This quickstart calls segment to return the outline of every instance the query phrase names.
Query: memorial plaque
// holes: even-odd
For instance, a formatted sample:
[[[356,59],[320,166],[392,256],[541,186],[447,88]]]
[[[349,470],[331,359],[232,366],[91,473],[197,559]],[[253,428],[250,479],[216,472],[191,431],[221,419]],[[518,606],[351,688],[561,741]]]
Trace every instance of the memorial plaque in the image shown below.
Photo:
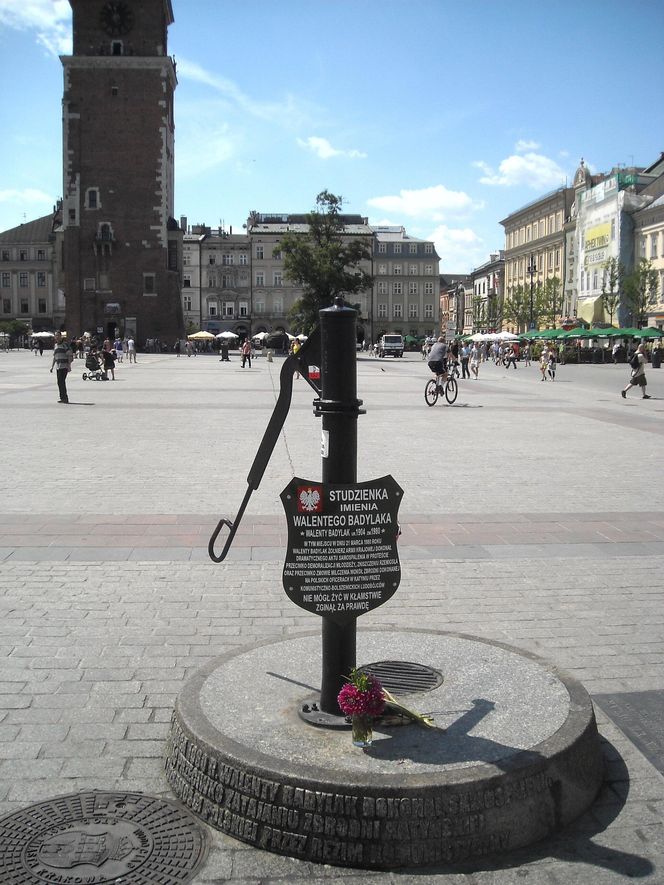
[[[664,733],[661,728],[664,721],[664,691],[660,690],[594,695],[593,699],[637,747],[654,767],[664,774]]]
[[[397,517],[403,491],[390,475],[360,484],[325,484],[294,477],[281,494],[288,525],[288,544],[283,574],[285,592],[294,603],[308,611],[344,623],[381,605],[393,595],[399,585],[401,572],[396,543],[399,533]]]

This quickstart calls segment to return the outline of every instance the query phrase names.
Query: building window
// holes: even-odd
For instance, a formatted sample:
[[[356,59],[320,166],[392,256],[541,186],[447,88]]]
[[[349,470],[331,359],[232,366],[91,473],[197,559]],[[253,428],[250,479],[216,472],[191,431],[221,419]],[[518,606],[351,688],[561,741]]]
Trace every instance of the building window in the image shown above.
[[[7,250],[3,249],[2,252],[2,261],[10,261],[10,250]]]
[[[395,303],[393,306],[393,319],[401,319],[403,314],[403,309],[401,304]]]
[[[239,317],[244,318],[248,317],[248,302],[240,301],[238,307],[238,313]]]
[[[658,234],[654,232],[651,236],[651,244],[650,257],[654,259],[658,258]]]
[[[19,252],[19,260],[22,261],[27,261],[28,259],[28,251],[22,248]]]
[[[192,311],[192,300],[191,296],[184,296],[183,303],[185,312],[186,311]]]
[[[394,254],[400,254],[402,250],[401,249],[401,243],[395,243],[394,246]]]
[[[273,299],[273,312],[277,314],[283,313],[283,298],[280,296],[274,296]]]
[[[11,312],[11,300],[7,298],[3,298],[3,313],[6,314],[10,314]]]
[[[382,295],[388,295],[388,285],[386,281],[379,281],[377,285],[377,294]]]
[[[239,258],[239,264],[242,266],[246,266],[248,263],[248,257],[246,253],[240,253]]]
[[[279,261],[282,259],[282,255],[281,251],[279,247],[278,247],[273,250],[272,256],[274,260],[278,260]]]
[[[209,288],[216,287],[217,283],[217,279],[216,274],[212,273],[211,273],[209,274],[208,275],[207,284]]]
[[[41,249],[37,249],[37,255],[36,253],[37,260],[42,261],[46,259],[46,255],[45,250]]]
[[[410,319],[416,319],[418,315],[418,308],[417,304],[409,304],[408,309],[408,315]]]
[[[221,279],[221,284],[224,289],[228,288],[232,288],[233,282],[232,275],[228,274],[222,274]]]
[[[260,271],[261,272],[256,272],[255,282],[256,286],[261,286],[261,287],[265,285],[265,277],[264,272]]]
[[[208,313],[209,317],[213,317],[217,316],[217,304],[215,303],[209,303],[208,306]]]
[[[143,295],[156,295],[156,274],[152,273],[143,273]]]
[[[379,303],[378,308],[378,318],[385,319],[387,318],[387,303]]]
[[[265,311],[265,301],[259,300],[254,302],[254,310],[256,314],[263,314]]]
[[[434,313],[434,308],[432,304],[424,304],[424,319],[433,319]]]
[[[403,284],[400,282],[395,282],[394,284],[393,282],[392,290],[394,295],[402,295],[403,293]]]
[[[208,257],[208,261],[209,265],[216,265],[216,257],[215,255],[211,255]]]
[[[387,265],[381,262],[378,266],[378,273],[379,275],[383,275],[387,274]]]
[[[392,269],[394,275],[401,275],[402,273],[402,265],[400,264],[394,264]]]
[[[282,287],[282,272],[278,271],[273,271],[273,287]]]
[[[47,307],[46,304],[46,299],[42,298],[38,299],[38,313],[41,314],[46,314]]]
[[[379,242],[377,246],[377,250],[378,254],[386,254],[387,249],[386,248],[386,243],[382,242]]]
[[[28,288],[28,272],[20,272],[19,275],[19,287],[24,288]]]
[[[191,287],[191,275],[189,274],[183,274],[183,288],[187,288]]]
[[[409,285],[409,295],[413,296],[414,295],[418,295],[418,283],[414,282],[410,282]]]
[[[417,275],[418,273],[418,266],[416,265],[411,265],[413,264],[409,265],[409,275]]]
[[[24,299],[21,299],[20,304],[20,313],[23,314],[28,314],[29,312],[29,305],[28,300]]]
[[[42,271],[38,271],[36,274],[36,285],[38,288],[42,288],[46,287],[46,272]]]
[[[434,284],[431,282],[425,282],[424,285],[424,294],[427,295],[433,295],[434,293]]]
[[[256,259],[263,260],[264,256],[264,247],[261,245],[257,245],[256,248]]]
[[[99,192],[97,188],[89,188],[86,192],[86,208],[91,209],[96,209],[100,207],[99,198]]]
[[[555,267],[559,269],[560,263],[560,251],[559,249],[555,251]]]
[[[234,315],[234,302],[223,302],[223,316],[227,318],[232,318]]]
[[[409,253],[412,254],[417,254],[418,248],[417,249],[417,244],[413,243],[412,243],[410,244],[409,245]]]
[[[83,285],[84,291],[91,291],[95,290],[96,286],[96,282],[95,278],[84,278]]]
[[[1,282],[2,288],[10,288],[11,282],[11,276],[9,272],[3,272],[1,276]]]
[[[222,257],[222,265],[230,266],[234,264],[234,258],[233,254],[223,254]]]
[[[425,243],[424,248],[424,252],[427,254],[432,254],[433,252],[433,244],[431,243]]]

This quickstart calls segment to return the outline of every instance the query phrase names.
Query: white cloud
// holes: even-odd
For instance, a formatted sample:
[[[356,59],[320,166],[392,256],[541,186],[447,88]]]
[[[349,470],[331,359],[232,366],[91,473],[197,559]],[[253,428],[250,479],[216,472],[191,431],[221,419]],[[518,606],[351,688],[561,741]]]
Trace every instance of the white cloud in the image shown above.
[[[440,271],[442,275],[448,272],[467,273],[487,260],[487,251],[484,242],[480,236],[470,228],[451,228],[445,225],[440,225],[427,235],[426,239],[434,241],[440,260]]]
[[[515,145],[515,150],[521,153],[534,151],[540,149],[540,144],[534,141],[518,140]]]
[[[197,82],[207,86],[214,90],[228,102],[230,107],[250,116],[261,120],[280,124],[287,129],[299,124],[304,117],[305,111],[295,100],[293,96],[288,95],[279,101],[269,102],[263,102],[257,101],[247,94],[233,81],[228,78],[209,71],[195,62],[178,57],[177,62],[177,71],[178,79]]]
[[[238,154],[238,138],[226,124],[212,126],[205,116],[197,121],[191,121],[182,128],[175,155],[177,174],[187,178],[198,176],[211,170],[220,165],[226,164]],[[205,149],[201,151],[201,144]]]
[[[366,158],[367,154],[354,149],[349,150],[345,150],[334,148],[328,140],[322,137],[310,136],[306,140],[298,138],[297,142],[299,146],[316,154],[319,158],[324,160],[340,156],[350,158]]]
[[[476,161],[472,164],[485,174],[479,179],[482,184],[505,187],[517,186],[525,186],[538,190],[548,187],[553,187],[564,184],[568,174],[552,159],[532,151],[528,151],[522,154],[514,154],[501,161],[497,171],[483,161]]]
[[[0,203],[5,203],[19,205],[24,205],[37,206],[41,204],[52,206],[55,201],[53,196],[37,189],[28,188],[23,190],[13,189],[0,190]]]
[[[413,217],[429,218],[434,221],[442,221],[451,215],[459,215],[481,207],[473,202],[469,195],[461,191],[451,191],[441,185],[431,187],[415,190],[402,189],[398,195],[379,196],[367,200],[368,205],[386,212]]]
[[[72,13],[68,0],[0,0],[0,25],[16,30],[27,31],[35,31],[37,40],[52,55],[70,54],[72,50],[71,21]]]

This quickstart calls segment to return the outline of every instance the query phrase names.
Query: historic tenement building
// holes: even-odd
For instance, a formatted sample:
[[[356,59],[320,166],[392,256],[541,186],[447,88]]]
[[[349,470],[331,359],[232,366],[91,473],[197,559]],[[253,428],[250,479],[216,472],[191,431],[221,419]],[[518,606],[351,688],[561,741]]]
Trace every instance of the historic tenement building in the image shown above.
[[[472,271],[472,295],[470,307],[470,311],[466,310],[464,331],[483,332],[481,333],[500,331],[501,327],[501,308],[504,284],[504,267],[505,263],[504,252],[501,250],[490,255],[489,260]]]
[[[70,0],[73,13],[73,55],[61,57],[64,73],[63,114],[63,237],[62,268],[67,330],[71,333],[134,334],[140,342],[146,337],[175,338],[184,332],[180,286],[181,229],[174,219],[174,94],[176,83],[175,63],[167,54],[167,29],[174,19],[170,0],[94,3],[89,0]]]
[[[566,222],[570,216],[575,193],[573,188],[561,187],[521,207],[500,222],[505,232],[504,269],[504,296],[508,297],[518,286],[527,289],[541,285],[548,279],[556,277],[562,282],[565,274]]]
[[[60,226],[60,205],[50,214],[0,233],[0,320],[21,320],[32,331],[53,331],[64,323],[64,300],[57,286],[56,271],[56,252],[57,232]]]

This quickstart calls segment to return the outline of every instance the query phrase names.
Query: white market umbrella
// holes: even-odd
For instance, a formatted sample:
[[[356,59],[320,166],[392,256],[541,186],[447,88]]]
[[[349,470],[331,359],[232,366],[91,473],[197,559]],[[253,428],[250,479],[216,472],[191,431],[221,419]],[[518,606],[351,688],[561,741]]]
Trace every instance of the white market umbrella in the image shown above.
[[[230,331],[224,331],[224,332],[217,334],[215,337],[219,339],[234,339],[239,337],[238,335]]]
[[[41,332],[31,333],[31,337],[34,338],[52,338],[54,337],[54,333],[45,331]]]
[[[188,340],[192,340],[196,341],[201,340],[212,340],[216,337],[213,334],[206,331],[200,331],[193,334],[187,336]]]
[[[308,338],[309,337],[305,335],[301,333],[295,337],[302,342],[307,340]]]
[[[515,341],[519,340],[519,336],[509,332],[502,332],[496,334],[496,340],[503,341]]]
[[[476,333],[470,337],[470,340],[474,342],[478,342],[485,341],[486,337],[484,333]]]
[[[268,333],[266,332],[260,332],[252,336],[252,340],[254,340],[263,341],[267,336],[268,338]]]

